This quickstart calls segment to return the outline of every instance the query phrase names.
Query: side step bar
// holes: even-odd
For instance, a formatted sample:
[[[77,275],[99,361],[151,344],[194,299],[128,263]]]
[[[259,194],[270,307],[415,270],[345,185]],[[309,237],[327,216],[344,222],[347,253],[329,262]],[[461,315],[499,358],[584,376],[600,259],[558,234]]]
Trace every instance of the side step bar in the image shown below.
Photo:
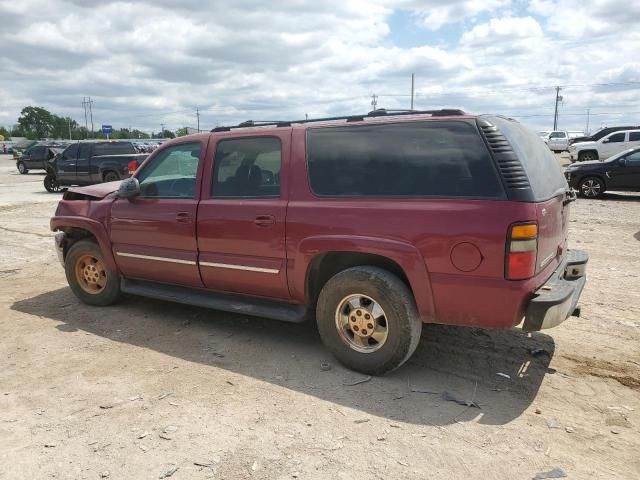
[[[173,302],[218,310],[239,314],[269,318],[292,323],[300,323],[308,319],[306,306],[296,305],[237,295],[228,295],[195,289],[127,279],[122,278],[121,283],[121,289],[124,293]]]

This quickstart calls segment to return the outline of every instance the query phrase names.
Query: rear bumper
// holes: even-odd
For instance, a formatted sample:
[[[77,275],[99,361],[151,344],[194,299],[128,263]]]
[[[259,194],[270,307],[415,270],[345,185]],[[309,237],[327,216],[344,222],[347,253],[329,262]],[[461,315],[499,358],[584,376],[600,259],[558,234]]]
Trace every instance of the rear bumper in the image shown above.
[[[555,327],[574,314],[581,294],[586,282],[586,266],[588,262],[588,254],[580,250],[570,250],[564,260],[553,273],[544,285],[534,292],[534,296],[527,305],[523,327],[524,331],[537,331],[543,329]]]

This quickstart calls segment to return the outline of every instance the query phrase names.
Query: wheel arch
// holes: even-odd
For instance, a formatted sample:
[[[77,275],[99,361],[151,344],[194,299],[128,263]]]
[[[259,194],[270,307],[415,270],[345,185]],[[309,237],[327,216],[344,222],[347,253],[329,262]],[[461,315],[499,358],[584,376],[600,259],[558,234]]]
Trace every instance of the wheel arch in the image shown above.
[[[66,235],[63,253],[64,252],[65,259],[69,248],[76,242],[83,239],[94,239],[99,246],[102,252],[106,266],[109,270],[118,271],[112,252],[108,236],[103,226],[96,221],[82,218],[56,217],[51,218],[50,226],[52,231],[63,231]]]
[[[293,297],[302,297],[308,306],[314,309],[320,291],[328,279],[339,272],[355,266],[375,266],[386,270],[396,275],[406,284],[413,295],[421,317],[425,322],[435,316],[435,307],[427,269],[424,260],[416,248],[409,244],[395,240],[366,237],[323,236],[305,239],[300,245],[298,256],[299,262],[306,266],[304,270],[294,268],[289,274],[293,281],[291,287]],[[296,260],[293,265],[301,265]]]
[[[590,148],[591,149],[588,149],[582,150],[578,152],[578,160],[580,160],[581,156],[582,156],[587,153],[592,153],[595,155],[595,159],[599,159],[600,157],[598,150]]]

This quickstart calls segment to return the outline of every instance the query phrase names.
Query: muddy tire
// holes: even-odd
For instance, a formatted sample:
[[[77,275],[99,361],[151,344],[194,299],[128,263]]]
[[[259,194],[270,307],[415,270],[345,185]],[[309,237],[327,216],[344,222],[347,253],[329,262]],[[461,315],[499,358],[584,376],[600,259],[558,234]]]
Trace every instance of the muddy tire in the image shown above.
[[[70,287],[75,295],[84,303],[96,306],[106,306],[116,303],[120,296],[120,279],[118,274],[107,269],[102,253],[98,245],[90,240],[80,240],[71,246],[65,258],[65,272]]]
[[[362,266],[348,269],[337,274],[325,284],[318,298],[316,315],[319,332],[323,342],[340,363],[353,370],[370,375],[380,375],[391,371],[399,367],[408,360],[418,346],[422,328],[422,323],[411,291],[399,278],[387,271],[376,267]]]

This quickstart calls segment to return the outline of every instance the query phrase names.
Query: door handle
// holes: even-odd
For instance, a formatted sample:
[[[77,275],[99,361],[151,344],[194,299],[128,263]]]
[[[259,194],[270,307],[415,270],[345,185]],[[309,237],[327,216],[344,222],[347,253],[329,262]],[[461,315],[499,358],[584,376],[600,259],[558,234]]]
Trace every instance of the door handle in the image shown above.
[[[254,219],[254,223],[258,226],[267,226],[274,225],[275,223],[275,217],[272,215],[259,215]]]
[[[181,223],[190,223],[193,221],[193,217],[191,213],[187,212],[178,212],[176,216],[176,220]]]

